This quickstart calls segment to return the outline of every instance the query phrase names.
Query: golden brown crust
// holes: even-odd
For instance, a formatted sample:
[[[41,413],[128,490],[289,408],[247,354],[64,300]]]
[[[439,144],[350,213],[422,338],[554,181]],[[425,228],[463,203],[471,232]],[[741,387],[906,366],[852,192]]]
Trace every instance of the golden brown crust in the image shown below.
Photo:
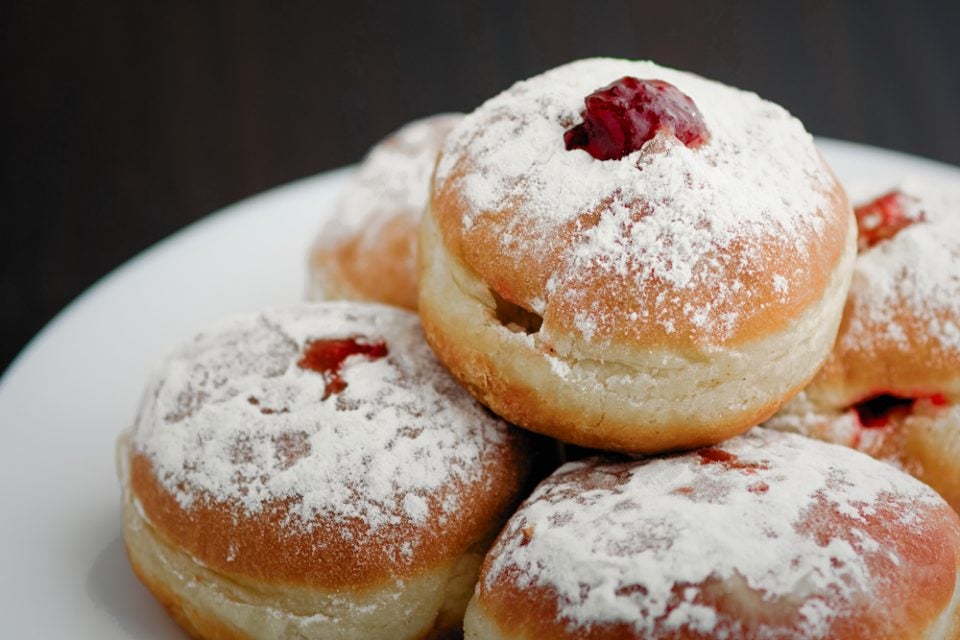
[[[131,562],[135,574],[161,604],[174,621],[192,638],[199,640],[257,640],[256,638],[238,631],[215,616],[209,615],[185,599],[178,597],[160,581],[148,579],[139,569],[137,565]],[[442,620],[438,619],[437,625],[423,634],[410,640],[460,640],[463,636],[460,620]]]
[[[730,347],[778,333],[818,301],[848,251],[853,213],[843,189],[798,121],[782,109],[755,96],[694,75],[642,61],[589,59],[567,64],[517,84],[483,104],[450,133],[438,160],[430,203],[447,251],[507,301],[541,315],[550,335],[619,346],[675,348]],[[620,77],[655,78],[672,84],[701,107],[708,141],[689,148],[667,127],[657,129],[639,147],[627,149],[622,157],[599,159],[580,149],[565,148],[564,140],[583,113],[584,98],[597,88]]]
[[[190,598],[182,597],[161,578],[153,575],[146,568],[142,567],[128,547],[127,556],[134,573],[160,603],[173,620],[192,638],[199,640],[256,640],[256,636],[244,633],[215,613],[205,609]],[[454,611],[441,611],[434,622],[433,626],[422,633],[411,637],[410,640],[457,640],[463,637],[462,620],[462,608],[458,608]]]
[[[167,537],[208,567],[235,576],[271,584],[285,584],[334,588],[348,585],[355,588],[413,575],[459,555],[484,536],[491,523],[502,522],[514,504],[525,479],[526,462],[524,448],[513,434],[509,444],[503,447],[497,463],[488,465],[475,486],[448,486],[431,496],[430,518],[420,527],[403,522],[372,535],[368,525],[356,519],[348,522],[328,522],[318,519],[311,531],[289,526],[290,515],[283,502],[269,501],[260,513],[247,514],[238,506],[200,499],[191,509],[184,509],[158,480],[148,459],[140,453],[132,452],[130,462],[130,487],[150,521]],[[399,566],[388,550],[391,545],[405,542],[422,551],[408,562]],[[462,507],[456,518],[441,519],[442,510],[436,507],[447,494],[460,494]]]
[[[436,218],[428,208],[421,225],[421,285],[420,314],[426,338],[439,357],[470,392],[504,418],[526,428],[583,446],[637,453],[649,453],[715,443],[742,432],[770,416],[811,379],[832,346],[849,280],[849,268],[855,252],[854,235],[848,232],[843,262],[836,268],[824,294],[784,332],[736,348],[678,349],[617,345],[586,346],[578,344],[571,357],[562,356],[540,329],[532,326],[524,329],[502,317],[500,304],[479,276],[447,252],[437,229]],[[797,335],[806,336],[806,350],[795,349]]]
[[[428,185],[438,151],[447,134],[463,117],[459,114],[438,114],[406,124],[374,146],[352,176],[310,252],[309,263],[309,298],[315,300],[340,298],[373,301],[416,310],[417,294],[416,248],[418,223],[427,199]]]
[[[556,438],[569,444],[630,453],[653,453],[716,444],[736,435],[770,417],[783,404],[809,383],[809,378],[795,385],[782,396],[739,412],[729,411],[723,415],[700,421],[690,418],[676,423],[645,429],[643,423],[633,415],[624,417],[615,413],[583,413],[577,399],[558,394],[545,401],[540,391],[527,385],[521,375],[505,370],[503,360],[472,347],[457,336],[448,340],[446,331],[438,327],[432,314],[426,313],[423,317],[425,335],[438,356],[471,394],[496,413],[529,430]],[[503,359],[510,356],[498,353]]]
[[[402,215],[383,220],[376,230],[377,242],[373,251],[369,245],[366,229],[331,246],[324,243],[316,243],[311,251],[310,267],[315,283],[311,296],[316,299],[324,297],[376,301],[412,310],[417,309],[417,272],[412,266],[416,264],[416,233],[418,218]]]
[[[960,250],[956,212],[960,202],[947,186],[917,184],[905,191],[894,191],[857,210],[864,229],[852,285],[833,350],[825,364],[799,401],[788,406],[769,423],[775,429],[793,431],[856,448],[870,455],[895,464],[936,489],[956,509],[960,507],[960,411],[960,343],[956,328],[960,319],[960,283],[955,266]],[[875,202],[892,196],[897,198],[899,215],[906,216],[910,223],[876,237]]]
[[[913,398],[941,395],[960,402],[960,270],[956,269],[960,261],[960,196],[950,186],[919,183],[887,194],[899,197],[897,207],[912,207],[910,222],[884,239],[866,243],[858,256],[852,285],[834,350],[821,372],[810,387],[809,394],[814,401],[833,410],[842,410],[857,402],[882,394]],[[872,203],[858,210],[864,225],[869,220]]]
[[[893,307],[893,320],[903,330],[893,334],[889,329],[889,323],[878,323],[856,312],[866,306],[858,298],[865,294],[854,287],[850,293],[834,350],[809,389],[810,397],[837,410],[877,395],[887,394],[905,397],[925,397],[941,394],[960,400],[960,354],[930,335],[931,318],[918,317],[913,307],[901,297]],[[949,326],[959,320],[949,316],[944,309],[930,310],[939,326]]]
[[[592,604],[622,622],[606,622],[594,617],[586,624],[569,617],[569,593],[564,595],[536,574],[552,568],[542,565],[544,555],[524,557],[523,563],[516,562],[517,549],[537,541],[540,523],[556,518],[555,527],[564,527],[563,511],[540,511],[536,521],[525,519],[530,512],[529,500],[507,526],[484,563],[479,588],[469,608],[467,629],[470,640],[532,639],[540,638],[589,640],[747,638],[807,638],[822,616],[827,627],[819,637],[842,639],[876,638],[880,639],[956,637],[960,558],[960,519],[945,503],[886,493],[882,499],[863,504],[851,497],[854,508],[843,508],[820,496],[803,513],[796,525],[797,534],[825,548],[831,545],[860,549],[869,586],[852,600],[823,585],[794,586],[790,593],[777,597],[749,584],[739,573],[722,580],[715,571],[701,582],[671,582],[667,576],[654,577],[661,569],[649,547],[637,560],[647,573],[625,575],[628,586],[619,588],[614,595],[625,599],[619,607],[597,597]],[[674,624],[659,624],[645,631],[625,617],[627,609],[638,607],[636,615],[648,621],[656,608],[661,621],[671,618],[672,607],[654,599],[647,602],[651,611],[628,599],[632,593],[648,594],[643,584],[659,584],[662,579],[671,584],[675,605],[692,602],[715,613],[708,631],[682,622],[689,614],[681,613]],[[561,482],[572,487],[572,500],[565,491],[548,495],[571,510],[576,495],[602,493],[626,481],[620,466],[614,464],[608,474],[590,473],[589,466],[567,471]],[[618,539],[627,550],[635,543],[613,536],[599,550],[598,566],[620,561]],[[638,522],[644,518],[644,501],[634,494],[621,495],[617,509],[636,510]],[[554,560],[565,557],[555,545],[579,539],[569,531],[566,539],[553,535],[546,547]],[[743,544],[755,544],[757,557],[769,557],[771,548],[759,534]],[[689,490],[724,491],[724,483],[688,486]],[[582,556],[565,568],[553,568],[552,577],[576,570]],[[581,605],[598,582],[581,582]],[[622,516],[597,523],[612,527],[626,520]],[[807,469],[782,469],[777,473],[809,473]],[[820,569],[818,581],[836,580]],[[850,455],[851,466],[863,465],[858,458]],[[844,565],[831,562],[831,570],[842,571]],[[630,578],[641,580],[630,589]],[[724,473],[748,473],[734,468]],[[863,539],[876,546],[861,547]],[[744,559],[752,554],[744,548]]]
[[[890,585],[868,601],[864,600],[832,625],[828,637],[832,640],[841,640],[922,638],[943,612],[949,610],[957,580],[956,571],[915,571],[908,575],[901,574],[896,566],[888,570]],[[558,640],[640,640],[652,637],[637,632],[631,624],[593,624],[587,629],[580,627],[572,628],[559,612],[557,593],[548,587],[521,588],[509,581],[499,581],[489,587],[482,589],[471,607],[478,607],[481,615],[489,619],[503,636],[512,640],[547,638]],[[779,609],[777,602],[766,599],[758,592],[752,592],[753,606],[744,607],[744,590],[731,598],[721,581],[694,585],[706,596],[698,603],[735,616],[751,611],[740,619],[744,626],[740,629],[718,628],[706,633],[685,627],[669,633],[655,635],[656,640],[708,640],[725,631],[745,640],[766,637],[760,630],[761,625],[795,627],[798,638],[802,637],[797,619],[790,622],[784,611],[796,612],[794,608]],[[911,561],[924,562],[929,567],[957,567],[956,539],[949,543],[921,545],[905,540],[896,547],[898,552],[923,546],[924,552],[913,554]],[[933,542],[943,537],[932,530],[929,540]],[[950,616],[956,629],[957,612],[949,612]],[[948,518],[942,518],[945,532]],[[476,636],[476,640],[488,640],[483,636]],[[877,615],[877,611],[885,611],[887,615]]]
[[[118,461],[124,497],[123,518],[126,550],[137,575],[185,630],[197,639],[290,638],[400,638],[422,640],[438,640],[462,638],[462,618],[486,552],[515,503],[526,464],[524,449],[510,436],[498,465],[506,470],[472,486],[479,502],[495,503],[493,517],[475,525],[472,542],[464,548],[450,550],[456,543],[445,545],[447,554],[418,550],[414,563],[388,568],[378,581],[343,583],[339,568],[348,570],[383,551],[360,531],[352,554],[328,559],[320,537],[298,543],[312,545],[311,549],[293,548],[290,536],[279,531],[258,529],[254,518],[240,516],[232,525],[223,519],[231,512],[198,495],[199,508],[182,510],[154,479],[143,475],[152,471],[144,456],[130,453],[131,441],[125,433],[118,443]],[[137,486],[149,485],[178,517],[189,520],[183,528],[172,532],[155,523]],[[331,580],[321,573],[298,580],[282,580],[275,572],[262,581],[256,571],[281,571],[292,566],[299,574],[318,567],[318,557],[335,570]],[[254,535],[256,545],[286,545],[255,552],[256,558],[241,551],[250,540],[246,535]],[[448,516],[443,525],[461,523],[461,518]],[[226,543],[226,560],[212,564],[208,560],[219,559]],[[262,527],[277,524],[266,516],[260,519]],[[427,523],[442,536],[442,525]],[[468,496],[464,509],[476,511]],[[510,487],[498,482],[504,477],[509,477]],[[175,536],[189,535],[188,545]],[[260,564],[245,573],[252,561]],[[318,573],[330,567],[319,566]]]
[[[160,538],[188,558],[185,564],[203,567],[260,593],[283,588],[307,591],[369,590],[424,576],[470,555],[502,524],[519,498],[528,473],[527,435],[488,413],[461,389],[431,354],[415,314],[382,305],[331,302],[232,318],[191,341],[169,357],[148,386],[130,437],[121,439],[122,484],[130,502]]]
[[[599,210],[586,211],[537,245],[536,255],[523,260],[512,259],[503,252],[503,236],[509,220],[515,218],[521,202],[499,211],[485,211],[467,228],[462,224],[470,202],[457,190],[462,175],[472,170],[469,157],[458,158],[450,178],[436,186],[430,200],[447,252],[464,263],[506,300],[529,309],[531,300],[552,300],[544,319],[556,333],[577,333],[576,317],[586,307],[597,321],[594,339],[632,348],[651,346],[686,349],[702,344],[734,346],[780,332],[818,300],[840,264],[850,243],[852,210],[842,187],[825,164],[821,167],[829,187],[823,190],[825,204],[822,211],[809,213],[826,221],[819,235],[810,230],[808,256],[795,251],[796,239],[770,235],[759,248],[736,242],[701,261],[699,269],[722,267],[708,277],[694,277],[706,286],[671,291],[639,262],[633,262],[625,272],[615,274],[598,268],[584,273],[570,284],[578,289],[576,296],[562,289],[548,294],[548,283],[556,274],[566,272],[574,240],[599,222]],[[698,326],[684,308],[712,309],[717,316],[726,311],[739,315],[735,333],[721,323]],[[671,313],[655,315],[645,312],[658,307],[657,298],[667,291],[674,297]],[[724,302],[724,290],[733,282],[742,281],[744,294]],[[771,274],[790,274],[786,291],[776,286]],[[635,203],[632,218],[643,217],[646,204],[642,201]],[[743,260],[717,260],[721,252],[727,256],[743,254]]]
[[[590,448],[649,453],[719,442],[749,428],[769,416],[812,378],[833,345],[849,285],[856,248],[856,224],[846,194],[798,121],[759,97],[651,63],[595,59],[575,62],[520,83],[481,106],[451,133],[440,155],[420,233],[421,291],[419,309],[430,345],[464,385],[494,411],[520,426]],[[661,78],[702,101],[711,141],[692,150],[663,128],[639,148],[618,159],[599,160],[578,149],[563,149],[562,140],[582,109],[583,95],[619,75]]]

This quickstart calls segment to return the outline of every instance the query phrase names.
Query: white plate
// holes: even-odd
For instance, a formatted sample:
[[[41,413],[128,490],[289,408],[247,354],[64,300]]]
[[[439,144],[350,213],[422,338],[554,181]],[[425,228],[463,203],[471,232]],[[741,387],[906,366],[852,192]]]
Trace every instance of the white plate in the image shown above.
[[[343,169],[281,187],[220,211],[173,235],[111,273],[62,311],[22,352],[0,380],[0,609],[7,638],[184,638],[134,577],[127,564],[120,535],[119,492],[114,473],[114,438],[132,420],[148,371],[164,353],[214,319],[225,314],[296,302],[303,294],[306,250],[346,174]],[[960,186],[960,169],[901,154],[837,141],[818,140],[827,159],[844,181],[897,182],[907,175]]]

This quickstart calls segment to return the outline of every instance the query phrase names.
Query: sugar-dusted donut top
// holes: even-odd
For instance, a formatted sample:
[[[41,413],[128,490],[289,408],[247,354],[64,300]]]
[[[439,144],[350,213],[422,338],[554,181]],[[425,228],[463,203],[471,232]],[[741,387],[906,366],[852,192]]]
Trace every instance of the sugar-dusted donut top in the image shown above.
[[[750,93],[652,63],[609,59],[589,59],[568,64],[512,86],[466,117],[447,138],[438,164],[431,203],[448,249],[486,280],[500,296],[544,317],[542,335],[549,342],[551,333],[570,332],[588,338],[707,344],[732,342],[775,330],[819,297],[846,244],[850,214],[845,197],[801,123],[783,109]],[[711,139],[693,150],[663,132],[620,160],[597,160],[583,150],[565,150],[563,132],[580,121],[586,95],[624,76],[668,81],[692,98],[703,115]]]
[[[904,201],[926,218],[899,231],[893,238],[880,242],[858,255],[848,303],[834,352],[813,387],[814,395],[834,408],[843,407],[873,394],[894,393],[909,396],[945,394],[960,402],[960,188],[916,179],[906,179],[899,185],[868,183],[849,185],[852,201],[859,205],[895,188],[909,197]]]
[[[430,180],[440,148],[447,134],[463,117],[459,114],[439,114],[408,123],[375,145],[368,153],[345,186],[334,208],[334,212],[317,238],[318,247],[331,249],[350,239],[361,238],[361,250],[374,250],[382,234],[381,230],[397,218],[402,218],[411,231],[406,240],[415,247],[415,229],[429,197]],[[409,260],[415,260],[416,251],[410,250]],[[413,269],[413,263],[402,267]]]
[[[311,553],[328,554],[316,562],[330,562],[341,576],[362,559],[380,554],[375,563],[379,568],[409,565],[425,544],[441,549],[476,535],[477,522],[504,506],[522,479],[518,437],[462,390],[426,347],[416,314],[377,304],[326,303],[233,318],[198,336],[167,360],[148,386],[132,432],[133,456],[148,465],[153,480],[141,483],[143,504],[176,535],[191,539],[196,524],[246,526],[224,535],[245,537],[249,548],[223,551],[227,556],[213,559],[227,565],[246,550],[255,565],[266,535],[280,541],[302,535],[296,556],[270,559],[290,574],[301,570]],[[387,347],[384,357],[348,356],[338,373],[345,387],[329,388],[324,375],[299,365],[310,341],[346,338]],[[488,495],[490,487],[500,487],[502,495]],[[134,465],[134,479],[145,467]],[[447,527],[448,539],[437,534]]]
[[[567,464],[542,483],[512,518],[489,555],[481,578],[480,603],[514,598],[515,624],[532,610],[550,625],[565,629],[569,637],[811,638],[850,637],[847,617],[883,607],[921,588],[941,607],[950,600],[956,579],[959,526],[955,515],[930,488],[884,464],[852,450],[789,434],[756,429],[720,445],[684,454],[625,463],[612,463],[597,459]],[[927,602],[912,596],[913,606],[927,615]]]

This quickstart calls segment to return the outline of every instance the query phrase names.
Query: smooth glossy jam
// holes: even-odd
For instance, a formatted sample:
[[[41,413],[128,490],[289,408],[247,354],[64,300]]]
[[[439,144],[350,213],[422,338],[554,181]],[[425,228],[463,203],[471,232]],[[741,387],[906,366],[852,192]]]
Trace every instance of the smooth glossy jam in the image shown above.
[[[619,159],[639,149],[662,130],[670,133],[688,147],[694,148],[708,142],[709,134],[702,115],[692,99],[672,84],[659,80],[643,80],[631,77],[624,77],[585,97],[586,110],[582,114],[584,121],[565,132],[564,139],[567,150],[583,149],[599,160]]]
[[[863,251],[893,237],[903,229],[917,222],[923,222],[926,218],[924,212],[917,208],[918,200],[898,190],[894,190],[877,198],[870,202],[855,209],[858,227],[858,251]]]
[[[352,356],[360,355],[370,360],[377,360],[389,354],[385,341],[370,341],[362,337],[353,337],[342,339],[321,339],[309,341],[306,346],[303,355],[297,364],[301,368],[311,370],[324,375],[325,387],[324,400],[333,394],[342,392],[347,386],[340,374],[345,361]]]

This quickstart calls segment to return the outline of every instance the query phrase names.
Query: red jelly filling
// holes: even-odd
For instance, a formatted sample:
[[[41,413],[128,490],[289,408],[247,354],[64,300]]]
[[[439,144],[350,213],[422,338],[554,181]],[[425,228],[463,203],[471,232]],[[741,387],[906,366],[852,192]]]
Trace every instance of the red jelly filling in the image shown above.
[[[729,469],[736,469],[751,474],[759,470],[764,470],[769,469],[769,465],[765,462],[749,462],[741,460],[739,457],[724,450],[712,447],[700,449],[697,453],[700,458],[701,464],[720,464]]]
[[[950,403],[945,396],[941,394],[935,394],[929,398],[930,402],[935,406],[946,406]]]
[[[385,341],[369,341],[361,337],[353,337],[342,339],[322,339],[312,340],[308,342],[301,358],[297,363],[299,367],[317,372],[323,375],[325,382],[325,389],[324,400],[332,394],[339,393],[345,389],[347,384],[340,375],[343,364],[347,358],[356,355],[361,355],[371,360],[377,360],[389,354]]]
[[[631,77],[624,77],[586,97],[583,122],[566,131],[564,137],[567,150],[583,149],[599,160],[619,159],[639,149],[661,130],[667,130],[688,147],[695,148],[710,139],[702,115],[692,99],[671,84],[660,80],[642,80]]]
[[[899,191],[895,190],[881,196],[870,202],[855,209],[859,233],[858,238],[858,251],[863,251],[885,240],[892,238],[900,231],[910,225],[925,220],[925,214],[916,207],[917,200]]]
[[[885,394],[881,394],[854,405],[853,409],[857,414],[861,426],[867,428],[883,428],[893,421],[905,418],[913,412],[917,403],[924,400],[928,401],[935,406],[945,406],[949,404],[945,396],[940,394],[918,398],[906,398]]]

